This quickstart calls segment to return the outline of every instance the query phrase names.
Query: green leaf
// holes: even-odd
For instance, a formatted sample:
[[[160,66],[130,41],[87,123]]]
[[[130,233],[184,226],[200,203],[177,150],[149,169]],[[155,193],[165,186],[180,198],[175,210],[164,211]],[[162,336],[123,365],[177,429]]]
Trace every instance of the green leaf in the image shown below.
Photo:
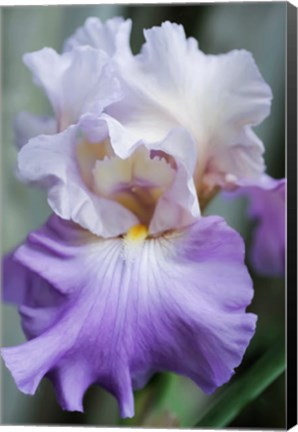
[[[202,416],[194,426],[195,427],[222,428],[226,426],[240,413],[243,408],[256,398],[285,371],[286,366],[285,353],[285,348],[284,335],[274,342],[273,347],[266,352],[256,363],[224,391],[220,395]]]

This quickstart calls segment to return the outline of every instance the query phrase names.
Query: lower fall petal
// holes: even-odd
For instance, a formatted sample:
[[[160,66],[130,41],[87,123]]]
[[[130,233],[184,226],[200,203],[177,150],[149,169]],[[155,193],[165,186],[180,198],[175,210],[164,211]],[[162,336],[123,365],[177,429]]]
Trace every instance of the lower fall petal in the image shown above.
[[[16,382],[22,392],[33,394],[42,376],[47,375],[53,383],[60,403],[64,409],[81,411],[84,392],[92,384],[100,384],[117,398],[122,418],[134,416],[133,387],[140,388],[155,371],[170,371],[187,376],[195,381],[208,394],[230,379],[240,362],[255,331],[256,316],[245,311],[251,301],[253,293],[251,280],[244,264],[244,247],[240,236],[219,217],[200,218],[192,225],[185,229],[170,232],[159,237],[137,238],[133,236],[104,239],[88,234],[79,226],[53,216],[46,225],[29,237],[26,243],[16,253],[17,260],[42,277],[63,294],[64,301],[54,319],[47,321],[47,325],[38,327],[36,323],[42,319],[37,310],[32,323],[31,332],[35,331],[35,338],[19,347],[3,349],[2,355]],[[27,331],[30,331],[30,321],[27,321]]]
[[[61,303],[61,296],[57,290],[53,289],[47,281],[37,274],[28,269],[28,268],[15,260],[14,251],[4,256],[2,263],[2,284],[3,288],[2,297],[5,302],[24,307],[45,307],[57,306]]]

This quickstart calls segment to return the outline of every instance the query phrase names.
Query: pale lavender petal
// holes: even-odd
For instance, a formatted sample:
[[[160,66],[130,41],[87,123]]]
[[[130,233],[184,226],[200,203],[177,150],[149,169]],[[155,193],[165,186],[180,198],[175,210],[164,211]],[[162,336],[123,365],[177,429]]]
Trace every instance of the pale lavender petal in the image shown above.
[[[195,143],[192,137],[187,130],[179,127],[169,130],[164,139],[158,142],[149,142],[144,139],[139,140],[136,135],[131,133],[113,118],[107,115],[102,116],[108,128],[111,144],[116,154],[123,158],[127,157],[142,143],[149,149],[153,151],[161,151],[173,157],[177,165],[177,173],[173,185],[163,196],[159,201],[149,227],[150,233],[155,234],[169,229],[178,228],[190,224],[194,219],[200,215],[200,211],[197,196],[192,177],[194,172],[197,153]]]
[[[97,18],[93,17],[89,17],[83,26],[77,29],[73,35],[65,42],[64,49],[67,51],[72,49],[78,46],[87,45],[97,49],[103,50],[105,52],[110,56],[128,54],[130,53],[129,41],[131,28],[131,20],[125,20],[120,17],[115,17],[110,19],[103,23]]]
[[[254,180],[243,179],[237,182],[238,188],[233,191],[223,193],[227,199],[234,199],[240,197],[244,197],[248,199],[248,215],[256,224],[253,233],[251,248],[249,256],[255,270],[262,275],[267,276],[283,276],[285,272],[285,254],[286,232],[285,222],[286,206],[286,193],[287,179],[282,179],[278,180],[266,175],[264,175]]]
[[[85,113],[92,112],[99,115],[105,107],[121,98],[120,86],[106,53],[87,46],[82,47],[78,47],[71,51],[60,55],[50,48],[45,48],[36,52],[25,54],[24,61],[28,68],[32,71],[35,83],[43,88],[51,103],[56,115],[58,126],[58,130],[62,130],[73,124],[77,123],[81,115]]]
[[[173,157],[177,166],[177,172],[174,183],[158,202],[149,229],[150,233],[155,234],[169,229],[178,228],[185,226],[193,222],[195,218],[200,215],[199,205],[193,180],[193,176],[197,154],[196,145],[191,135],[185,129],[178,127],[170,130],[162,140],[158,142],[149,142],[144,139],[140,139],[128,129],[123,127],[117,120],[103,113],[97,120],[83,117],[80,122],[80,126],[91,141],[97,142],[101,140],[105,133],[108,133],[111,145],[116,155],[124,159],[129,157],[142,143],[148,149],[154,151],[161,151]]]
[[[43,116],[36,116],[31,114],[27,112],[21,112],[16,118],[14,124],[14,129],[15,141],[18,149],[22,148],[30,139],[39,135],[44,134],[49,135],[53,134],[57,132],[57,123],[55,119],[51,117]]]
[[[145,240],[143,244],[136,243],[128,238],[99,239],[75,225],[53,216],[45,227],[31,235],[26,244],[17,250],[16,257],[21,263],[40,275],[66,296],[63,310],[50,327],[36,338],[18,347],[2,349],[2,355],[18,386],[23,392],[32,394],[45,373],[53,382],[61,405],[68,410],[82,410],[82,399],[85,391],[93,382],[101,385],[118,398],[121,415],[126,418],[134,415],[132,385],[140,387],[153,372],[160,371],[170,371],[190,377],[207,393],[214,391],[217,387],[228,381],[241,361],[248,344],[255,331],[256,316],[244,311],[251,301],[253,293],[251,280],[243,263],[244,245],[239,235],[230,228],[218,217],[202,218],[187,229],[170,233],[162,237]]]
[[[78,133],[77,127],[73,126],[58,134],[51,136],[42,135],[31,140],[20,151],[18,157],[19,174],[24,180],[42,185],[48,189],[48,201],[53,211],[64,219],[71,219],[95,234],[105,237],[116,236],[125,232],[133,225],[139,222],[137,218],[128,210],[116,202],[98,196],[88,189],[81,176],[76,157],[76,145]]]
[[[90,186],[83,179],[78,165],[76,149],[82,136],[94,142],[93,146],[99,146],[108,138],[115,155],[123,159],[129,158],[133,152],[143,145],[149,150],[161,151],[174,158],[177,169],[175,180],[170,188],[166,191],[157,204],[150,225],[150,232],[153,234],[169,229],[186,226],[201,214],[192,177],[196,158],[196,147],[194,141],[187,131],[181,128],[172,129],[162,142],[150,143],[140,141],[114,119],[104,114],[95,119],[88,116],[82,116],[78,127],[73,126],[54,136],[40,136],[30,140],[28,144],[20,150],[18,157],[19,176],[25,181],[33,182],[48,188],[48,202],[55,213],[64,219],[69,219],[78,223],[83,227],[100,236],[109,237],[118,235],[127,232],[130,227],[138,223],[137,217],[129,210],[115,201],[96,195]],[[91,175],[92,165],[89,169]],[[185,145],[182,149],[181,142]]]

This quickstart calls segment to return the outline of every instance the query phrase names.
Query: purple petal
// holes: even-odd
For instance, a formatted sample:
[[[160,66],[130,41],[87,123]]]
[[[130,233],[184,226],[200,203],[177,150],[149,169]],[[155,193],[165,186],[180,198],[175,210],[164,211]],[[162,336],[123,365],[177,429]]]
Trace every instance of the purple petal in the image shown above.
[[[2,273],[3,299],[6,303],[12,303],[19,306],[37,307],[57,305],[58,301],[59,293],[51,288],[48,282],[38,275],[31,271],[23,265],[15,260],[14,255],[14,251],[13,253],[8,254],[3,258]]]
[[[257,226],[254,233],[250,258],[255,269],[261,274],[271,276],[283,276],[285,272],[285,217],[286,179],[277,180],[271,179],[266,185],[262,186],[248,187],[245,193],[249,200],[249,209],[250,217],[257,220]]]
[[[56,290],[44,279],[14,259],[14,251],[4,257],[3,261],[2,272],[3,300],[8,303],[12,303],[18,306],[22,319],[22,327],[27,338],[31,339],[39,335],[52,325],[60,312],[60,307],[63,302],[63,296]]]
[[[248,200],[248,214],[250,218],[257,222],[253,234],[250,255],[250,259],[256,271],[260,274],[266,276],[283,276],[285,272],[285,243],[286,239],[285,222],[285,210],[286,191],[287,179],[282,179],[278,180],[266,175],[264,175],[255,180],[243,180],[237,182],[238,187],[235,191],[224,193],[224,195],[227,199],[241,197],[246,197]]]
[[[101,384],[118,399],[122,417],[134,416],[132,385],[139,388],[153,372],[167,370],[190,377],[206,392],[210,393],[219,386],[228,381],[241,361],[248,344],[255,331],[256,316],[245,311],[253,296],[251,279],[243,262],[244,246],[240,236],[217,217],[201,218],[187,229],[169,233],[158,238],[147,238],[142,245],[126,238],[99,239],[75,225],[53,216],[44,227],[30,236],[25,244],[18,249],[16,257],[21,263],[37,273],[65,295],[65,300],[51,325],[34,339],[18,347],[2,349],[2,355],[18,386],[23,392],[32,394],[43,376],[47,374],[53,382],[61,405],[67,410],[82,410],[82,398],[87,387],[93,383]],[[37,323],[42,317],[32,310],[32,316]]]

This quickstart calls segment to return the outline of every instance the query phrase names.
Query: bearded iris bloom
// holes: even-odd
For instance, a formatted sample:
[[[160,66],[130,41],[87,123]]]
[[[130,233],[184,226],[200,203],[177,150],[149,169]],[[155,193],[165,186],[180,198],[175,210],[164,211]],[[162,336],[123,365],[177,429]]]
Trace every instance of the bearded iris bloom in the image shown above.
[[[260,191],[265,201],[279,203],[278,215],[272,223],[263,211],[257,215],[264,230],[256,229],[252,263],[258,271],[273,275],[284,266],[285,237],[284,232],[284,207],[286,183],[284,179],[278,180],[282,187],[268,186],[277,184],[277,180],[271,178],[265,173],[264,146],[252,129],[259,124],[269,115],[272,96],[271,90],[262,77],[251,54],[244,50],[236,50],[220,55],[206,55],[199,48],[195,38],[186,38],[183,26],[167,22],[144,32],[146,41],[139,55],[133,56],[129,44],[131,21],[118,18],[110,19],[104,25],[97,18],[89,18],[83,27],[79,29],[65,43],[63,56],[71,55],[71,51],[88,47],[96,50],[111,60],[109,67],[121,82],[121,96],[116,90],[116,80],[109,87],[114,90],[114,95],[103,109],[115,119],[137,140],[142,139],[151,142],[163,140],[172,128],[183,127],[196,143],[197,155],[194,178],[201,209],[221,190],[239,192],[247,195],[248,187]],[[49,133],[48,126],[44,121],[24,113],[18,120],[16,127],[17,142],[21,145],[38,132]],[[276,256],[265,239],[273,238],[276,225],[280,233]],[[28,56],[34,74],[39,75],[38,65],[34,67],[34,57],[42,59],[41,52]],[[83,78],[89,80],[90,72]]]
[[[34,181],[39,180],[49,188],[50,202],[57,216],[52,216],[47,224],[37,232],[30,234],[26,243],[18,249],[10,266],[23,266],[40,285],[37,305],[32,299],[36,292],[29,294],[29,305],[22,304],[21,311],[23,327],[30,341],[20,347],[2,349],[2,355],[19,388],[26,393],[33,394],[42,376],[47,375],[53,382],[62,407],[69,410],[82,410],[82,398],[85,391],[91,384],[98,383],[115,395],[119,401],[121,416],[133,416],[132,388],[141,388],[154,372],[168,370],[189,376],[208,393],[230,379],[234,369],[240,362],[249,341],[254,333],[256,316],[244,311],[252,299],[252,284],[243,261],[244,250],[241,238],[218,217],[202,218],[200,214],[191,176],[194,167],[195,149],[192,140],[188,144],[187,156],[179,158],[181,140],[186,144],[189,137],[183,130],[174,130],[160,145],[136,144],[128,149],[112,147],[107,131],[101,124],[100,131],[105,133],[95,142],[91,142],[72,128],[66,133],[53,136],[35,138],[28,146],[36,146],[43,156],[39,172],[34,171]],[[6,285],[16,289],[9,280],[12,273],[8,268]],[[47,300],[48,291],[53,294]],[[64,221],[61,217],[75,221]],[[28,285],[23,291],[31,289]]]
[[[128,45],[130,22],[115,18],[104,25],[97,20],[91,19],[65,43],[65,51],[60,55],[48,48],[25,56],[25,62],[33,73],[35,82],[43,87],[53,107],[54,119],[36,118],[24,113],[16,122],[19,179],[46,188],[53,214],[44,226],[29,235],[27,241],[4,261],[4,293],[7,299],[19,305],[23,329],[29,341],[17,347],[3,348],[2,355],[20,390],[32,395],[45,375],[52,381],[60,404],[64,409],[82,411],[83,394],[91,384],[100,384],[118,399],[121,417],[134,416],[133,389],[142,388],[155,372],[170,371],[187,376],[209,394],[228,381],[241,361],[255,330],[256,316],[245,311],[253,296],[252,283],[244,262],[244,245],[241,237],[218,216],[203,217],[200,211],[220,188],[230,189],[259,180],[264,173],[263,146],[251,129],[269,114],[271,95],[249,53],[236,51],[222,56],[206,56],[200,52],[194,39],[186,39],[182,27],[168,23],[146,32],[147,40],[140,55],[133,56]]]

